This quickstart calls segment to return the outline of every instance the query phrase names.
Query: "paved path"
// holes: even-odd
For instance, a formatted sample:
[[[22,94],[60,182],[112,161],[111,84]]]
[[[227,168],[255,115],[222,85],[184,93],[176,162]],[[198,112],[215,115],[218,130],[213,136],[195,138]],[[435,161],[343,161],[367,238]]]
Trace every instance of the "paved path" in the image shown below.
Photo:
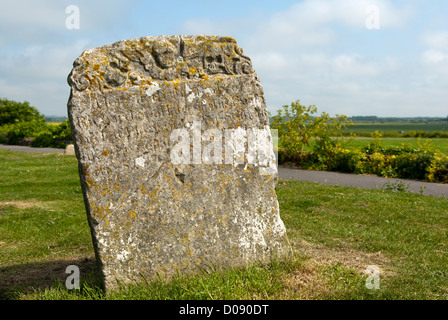
[[[358,175],[324,171],[317,171],[303,170],[279,166],[278,170],[280,179],[290,180],[290,179],[302,181],[310,181],[330,185],[334,185],[354,187],[369,189],[381,189],[387,182],[393,184],[399,181],[403,182],[404,186],[407,186],[409,191],[420,193],[423,189],[423,194],[439,197],[448,198],[448,184],[430,183],[412,180],[400,179],[384,178],[372,175]],[[63,153],[65,149],[47,148],[36,148],[21,146],[4,145],[0,143],[0,148],[18,151],[52,153]]]
[[[387,178],[371,175],[359,175],[325,171],[319,171],[303,170],[279,166],[279,178],[287,180],[293,179],[293,180],[317,182],[322,184],[355,187],[367,189],[382,189],[385,184],[388,183],[392,185],[400,181],[412,192],[419,193],[423,190],[423,195],[430,195],[438,197],[448,198],[448,184],[432,183],[403,179]]]
[[[5,149],[16,151],[32,152],[51,153],[64,153],[65,149],[51,148],[39,148],[23,146],[9,145],[0,144],[0,148]]]

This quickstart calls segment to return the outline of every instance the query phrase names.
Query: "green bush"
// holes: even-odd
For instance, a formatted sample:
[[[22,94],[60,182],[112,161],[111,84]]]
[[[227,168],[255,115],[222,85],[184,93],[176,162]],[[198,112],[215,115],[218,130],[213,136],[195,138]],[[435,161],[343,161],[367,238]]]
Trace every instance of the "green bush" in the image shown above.
[[[272,126],[279,130],[279,137],[284,148],[278,150],[279,163],[293,162],[305,169],[338,171],[349,173],[367,173],[381,176],[407,179],[428,180],[434,182],[448,182],[448,157],[438,152],[428,139],[423,145],[418,137],[417,146],[409,144],[403,144],[398,147],[386,147],[382,145],[381,139],[384,134],[377,131],[370,135],[376,139],[366,147],[359,149],[352,149],[346,148],[346,144],[349,140],[343,138],[345,127],[353,123],[346,121],[346,117],[337,115],[334,119],[324,112],[320,117],[314,116],[317,111],[315,106],[304,107],[297,101],[288,106],[283,106],[283,110],[278,110],[278,115],[273,117]],[[411,131],[407,134],[417,137],[429,136],[423,131]],[[442,136],[442,132],[434,132],[432,136]],[[312,151],[304,151],[305,146],[309,147]],[[312,139],[314,142],[311,148]]]
[[[48,129],[40,132],[35,138],[31,145],[34,147],[58,147],[63,148],[68,144],[72,143],[72,138],[68,119],[57,126],[48,126]]]
[[[282,142],[282,146],[286,149],[283,151],[293,158],[303,153],[305,146],[310,147],[310,142],[314,139],[321,139],[326,140],[330,137],[334,137],[341,138],[346,127],[353,124],[351,121],[347,121],[347,117],[343,115],[338,115],[331,117],[323,111],[320,116],[316,116],[317,109],[313,104],[307,107],[303,105],[298,101],[292,102],[290,106],[286,105],[282,107],[282,110],[278,110],[278,114],[274,116],[270,127],[279,130],[279,137]]]
[[[33,141],[32,140],[31,146],[34,147],[53,147],[54,145],[54,140],[53,135],[51,132],[47,131],[42,131],[44,132],[39,133]]]
[[[395,157],[392,165],[396,173],[398,178],[410,179],[423,180],[427,176],[429,168],[434,157],[434,156],[430,154],[420,153],[404,153]]]
[[[21,122],[44,122],[45,120],[44,116],[34,107],[30,106],[27,101],[23,102],[19,102],[13,101],[6,99],[0,99],[0,126],[7,124],[13,124]]]
[[[48,126],[45,122],[37,121],[31,122],[20,122],[15,124],[11,126],[7,134],[8,144],[18,145],[22,143],[25,138],[35,137],[41,132],[48,130]]]
[[[440,152],[437,152],[432,160],[430,165],[428,169],[428,173],[427,177],[428,181],[433,182],[437,182],[448,183],[448,156]]]
[[[39,121],[27,122],[21,122],[13,124],[7,124],[0,127],[0,143],[15,145],[24,144],[26,139],[33,138],[30,144],[33,147],[56,147],[63,148],[72,142],[72,138],[68,120],[67,120],[56,126],[47,124],[47,123]],[[29,144],[28,140],[25,144]]]
[[[72,137],[69,121],[70,120],[66,120],[63,122],[55,127],[53,132],[54,144],[55,146],[64,147],[68,144],[72,143],[73,138]]]
[[[355,149],[350,149],[338,148],[336,152],[330,163],[331,170],[343,172],[348,173],[361,173],[360,169],[359,164],[366,159],[366,155],[359,150]]]
[[[0,127],[0,143],[3,144],[8,144],[8,134],[11,129],[13,125],[11,124],[6,124],[1,126]]]
[[[391,161],[395,156],[385,155],[379,152],[376,152],[371,154],[365,154],[365,158],[362,161],[358,162],[357,169],[357,173],[368,173],[386,177],[393,177],[395,176]]]

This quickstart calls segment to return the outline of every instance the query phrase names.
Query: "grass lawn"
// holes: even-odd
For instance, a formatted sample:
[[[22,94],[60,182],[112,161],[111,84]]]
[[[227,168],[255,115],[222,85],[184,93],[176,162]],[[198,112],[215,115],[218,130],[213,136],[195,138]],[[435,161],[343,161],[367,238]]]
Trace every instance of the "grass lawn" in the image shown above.
[[[107,299],[448,299],[448,200],[414,194],[381,190],[368,190],[280,180],[277,189],[281,215],[295,253],[290,259],[223,272],[211,269],[194,276],[179,276],[168,282],[161,279],[145,285],[131,286],[109,295]],[[94,257],[77,170],[76,157],[59,154],[39,154],[0,150],[0,299],[106,299],[101,290],[97,288],[97,279],[94,266]],[[81,290],[68,291],[65,287],[66,267],[74,264],[81,268]],[[366,268],[369,264],[380,268],[380,289],[366,289]]]

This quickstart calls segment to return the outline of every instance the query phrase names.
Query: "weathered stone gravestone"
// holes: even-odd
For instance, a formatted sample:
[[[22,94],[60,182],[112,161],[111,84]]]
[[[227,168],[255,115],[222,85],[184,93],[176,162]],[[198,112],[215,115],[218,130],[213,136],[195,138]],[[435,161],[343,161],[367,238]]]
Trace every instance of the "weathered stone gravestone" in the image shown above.
[[[141,280],[141,276],[150,279],[156,275],[169,276],[178,272],[193,272],[209,264],[225,267],[243,266],[256,261],[266,262],[288,255],[290,251],[284,225],[280,218],[275,190],[277,173],[262,85],[253,68],[251,61],[238,46],[233,38],[209,36],[159,36],[122,41],[84,52],[74,63],[74,67],[68,79],[71,89],[68,108],[87,214],[97,259],[100,264],[106,289],[116,288],[117,280],[124,283]]]

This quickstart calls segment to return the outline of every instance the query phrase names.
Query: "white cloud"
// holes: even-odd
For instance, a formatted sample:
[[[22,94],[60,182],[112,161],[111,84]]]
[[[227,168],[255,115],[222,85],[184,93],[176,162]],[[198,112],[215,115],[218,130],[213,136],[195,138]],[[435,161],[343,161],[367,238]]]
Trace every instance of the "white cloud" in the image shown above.
[[[2,5],[0,12],[0,28],[2,31],[0,35],[0,45],[10,45],[25,42],[29,44],[39,44],[52,43],[69,38],[76,34],[92,34],[99,30],[106,31],[117,25],[125,23],[120,18],[126,16],[135,1],[116,0],[107,2],[101,1],[77,0],[78,1],[66,0],[14,0]],[[80,29],[75,31],[66,29],[66,19],[71,15],[66,12],[66,8],[70,5],[75,5],[79,8],[80,20]]]
[[[69,87],[66,80],[72,68],[72,63],[88,45],[89,40],[78,40],[73,43],[65,46],[51,45],[32,45],[18,52],[13,52],[6,55],[0,56],[0,96],[19,101],[27,100],[41,112],[47,114],[55,114],[62,115],[66,113],[66,105],[69,94]]]
[[[7,27],[12,25],[23,26],[28,29],[26,26],[45,27],[55,28],[59,25],[64,26],[65,16],[65,7],[63,6],[63,2],[59,2],[40,0],[19,0],[15,1],[12,1],[2,5],[2,9],[0,12],[0,24],[2,27]]]
[[[448,62],[448,54],[444,52],[435,50],[427,50],[422,53],[422,61],[425,63],[432,64],[436,64],[446,62]]]
[[[434,31],[429,31],[425,32],[422,36],[423,43],[430,47],[434,49],[448,51],[448,30],[432,30]]]
[[[112,1],[98,1],[78,0],[74,2],[70,0],[57,1],[53,0],[17,0],[3,4],[0,13],[0,69],[0,96],[19,101],[27,100],[45,114],[65,115],[69,89],[66,79],[72,68],[73,61],[86,49],[98,45],[95,38],[99,33],[103,42],[114,28],[122,25],[128,11],[132,7],[132,2],[122,0]],[[78,6],[80,13],[80,30],[69,30],[66,26],[66,19],[70,16],[66,12],[66,7],[73,4]]]
[[[32,45],[22,50],[13,52],[0,56],[0,72],[4,78],[8,78],[11,82],[19,82],[36,81],[36,79],[59,79],[67,76],[70,71],[72,66],[68,61],[74,61],[89,44],[89,40],[81,40],[63,46],[59,45]]]
[[[432,30],[424,33],[421,37],[423,43],[426,47],[426,50],[423,51],[421,55],[421,61],[424,66],[437,73],[444,73],[444,77],[448,72],[448,30]]]
[[[418,32],[414,37],[408,29],[419,12],[413,9],[412,4],[389,0],[304,0],[292,5],[289,9],[273,13],[269,16],[259,14],[231,16],[214,20],[205,14],[199,19],[185,19],[184,15],[179,17],[180,34],[213,34],[234,36],[239,44],[252,59],[256,70],[262,81],[268,105],[273,113],[281,106],[297,99],[306,104],[316,104],[319,110],[331,113],[388,115],[399,113],[401,105],[403,115],[420,114],[421,101],[430,101],[436,111],[447,106],[440,103],[448,84],[448,31],[442,30],[425,32],[420,38],[422,46],[420,61],[409,61],[406,54],[396,53],[398,45],[380,37],[393,28],[391,32],[402,33],[411,39],[418,38]],[[108,43],[118,35],[113,32],[128,28],[131,23],[127,14],[132,6],[128,1],[120,0],[113,1],[67,0],[17,0],[4,5],[0,13],[0,28],[7,31],[0,34],[0,96],[22,101],[28,100],[43,112],[51,114],[64,114],[68,97],[66,78],[71,69],[73,61],[84,49]],[[70,31],[65,28],[66,6],[76,4],[80,8],[81,30]],[[379,8],[380,30],[367,30],[365,23],[368,16],[366,10],[371,4]],[[378,51],[373,45],[378,44]]]
[[[425,50],[421,53],[420,60],[420,71],[423,76],[418,83],[420,88],[425,90],[436,89],[444,92],[442,96],[444,97],[445,101],[448,101],[448,90],[446,89],[448,86],[448,30],[433,30],[424,32],[421,37],[422,43],[426,46]],[[432,91],[431,94],[438,96],[439,94]]]
[[[349,55],[343,54],[335,57],[333,61],[333,70],[337,73],[344,75],[357,76],[374,76],[379,74],[380,70],[379,66],[358,54],[353,54]]]
[[[306,0],[291,6],[288,10],[274,14],[267,22],[260,21],[254,30],[254,35],[246,42],[256,50],[268,50],[273,47],[277,50],[288,50],[326,47],[337,42],[342,36],[337,30],[337,26],[347,27],[354,30],[366,30],[366,21],[369,16],[368,8],[373,5],[378,8],[380,29],[404,26],[414,14],[410,7],[396,7],[391,1],[385,0]]]

